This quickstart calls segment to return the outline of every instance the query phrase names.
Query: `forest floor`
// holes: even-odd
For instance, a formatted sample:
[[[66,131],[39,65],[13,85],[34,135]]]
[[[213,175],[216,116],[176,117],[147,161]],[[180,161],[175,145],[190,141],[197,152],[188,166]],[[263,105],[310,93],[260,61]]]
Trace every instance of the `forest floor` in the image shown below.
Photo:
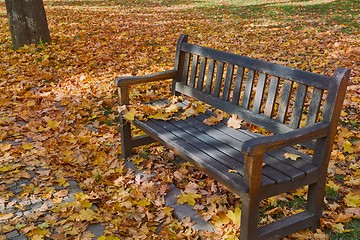
[[[157,144],[137,148],[132,160],[136,167],[149,177],[141,178],[118,157],[121,152],[116,91],[113,82],[116,76],[145,74],[172,69],[176,42],[181,33],[189,34],[189,42],[331,76],[336,67],[352,68],[351,77],[330,162],[324,210],[320,229],[313,233],[307,230],[296,233],[283,239],[360,239],[360,140],[360,30],[360,2],[356,0],[348,1],[318,0],[314,1],[276,0],[251,1],[217,0],[206,1],[178,0],[44,0],[52,41],[48,44],[25,46],[16,51],[12,50],[5,3],[0,3],[0,239],[91,239],[95,237],[102,239],[198,239],[200,235],[207,239],[234,239],[239,236],[240,199],[191,165],[181,161],[170,151]],[[267,223],[297,211],[303,207],[306,200],[306,188],[271,198],[262,203],[261,224]],[[171,183],[183,192],[179,197],[193,206],[200,216],[214,226],[214,232],[198,232],[189,218],[178,220],[173,215],[173,208],[166,205],[164,199]],[[169,84],[141,86],[133,89],[131,96],[137,98],[162,94]],[[88,229],[101,226],[102,236],[97,236]]]

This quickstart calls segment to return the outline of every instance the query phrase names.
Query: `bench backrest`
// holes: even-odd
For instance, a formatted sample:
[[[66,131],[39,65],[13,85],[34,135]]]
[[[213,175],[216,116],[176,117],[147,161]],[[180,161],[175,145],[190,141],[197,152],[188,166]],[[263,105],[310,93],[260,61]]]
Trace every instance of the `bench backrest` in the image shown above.
[[[320,121],[332,122],[336,127],[345,93],[350,71],[350,69],[338,68],[332,77],[317,74],[234,54],[187,43],[187,35],[181,35],[178,41],[175,64],[175,68],[178,72],[178,76],[173,80],[173,93],[178,92],[200,100],[229,113],[235,113],[245,120],[251,122],[276,134],[310,125]]]

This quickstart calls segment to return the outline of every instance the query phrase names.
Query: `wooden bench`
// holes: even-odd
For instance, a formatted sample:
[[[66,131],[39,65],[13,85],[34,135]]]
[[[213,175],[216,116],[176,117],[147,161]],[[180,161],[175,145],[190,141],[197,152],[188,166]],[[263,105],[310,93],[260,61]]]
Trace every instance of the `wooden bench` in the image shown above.
[[[272,132],[273,135],[263,136],[241,129],[228,128],[223,122],[211,127],[201,122],[207,117],[207,113],[191,117],[181,121],[165,121],[151,119],[147,121],[134,120],[133,124],[148,135],[140,137],[131,137],[131,125],[121,115],[122,154],[124,158],[130,156],[134,147],[157,141],[192,163],[197,167],[241,197],[242,203],[240,239],[244,240],[267,239],[277,239],[302,229],[309,228],[313,230],[320,226],[325,190],[327,170],[333,143],[350,73],[349,69],[337,68],[331,77],[295,69],[238,55],[188,43],[188,35],[180,35],[177,45],[174,69],[145,76],[118,77],[114,82],[119,88],[121,106],[129,103],[129,85],[172,79],[172,94],[189,96],[231,114],[236,114],[246,121]],[[308,185],[307,203],[304,211],[269,224],[258,228],[259,212],[259,203],[263,199],[299,188]],[[314,150],[312,155],[305,155],[291,146],[300,145]],[[285,157],[283,153],[294,153],[302,156],[295,161]]]

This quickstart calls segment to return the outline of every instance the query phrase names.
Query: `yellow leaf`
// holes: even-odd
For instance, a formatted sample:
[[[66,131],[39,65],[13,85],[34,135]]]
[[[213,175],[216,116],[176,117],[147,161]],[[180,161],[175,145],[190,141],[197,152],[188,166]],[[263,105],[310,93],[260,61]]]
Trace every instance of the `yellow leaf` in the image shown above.
[[[221,213],[217,215],[213,217],[212,216],[212,220],[215,226],[218,227],[222,227],[220,226],[225,225],[229,223],[230,221],[230,219],[223,213]]]
[[[130,111],[125,111],[127,112],[123,115],[126,120],[129,121],[133,121],[135,118],[136,113],[135,110],[131,109]]]
[[[296,160],[299,158],[301,158],[300,155],[295,154],[291,153],[284,153],[284,157],[286,158],[290,158],[290,159],[295,161]]]
[[[5,220],[11,219],[13,217],[14,213],[7,213],[5,214],[0,214],[0,221]]]
[[[352,142],[346,141],[343,143],[343,151],[351,154],[352,152],[353,154],[354,150],[351,143]]]
[[[143,199],[137,202],[135,202],[137,205],[142,207],[149,206],[151,203],[145,199]]]
[[[120,240],[118,237],[109,235],[105,236],[103,235],[99,237],[98,240]]]
[[[240,208],[236,208],[235,211],[228,210],[227,214],[226,215],[235,225],[240,226],[241,213],[241,209]]]
[[[207,118],[202,122],[205,124],[209,126],[211,126],[215,125],[220,122],[223,118],[223,116],[219,115],[215,116],[212,116]]]
[[[166,108],[165,111],[165,112],[169,113],[173,113],[178,112],[178,110],[179,108],[177,104],[172,104]]]
[[[30,150],[34,147],[32,143],[27,142],[22,144],[22,148],[25,150]]]
[[[204,105],[200,103],[199,102],[196,106],[196,111],[199,113],[205,113],[206,111],[206,109]]]
[[[227,126],[230,127],[237,129],[239,129],[241,126],[242,122],[241,118],[240,120],[236,114],[232,114],[230,118],[229,118],[227,122]]]
[[[93,220],[95,216],[95,212],[93,210],[89,209],[81,209],[79,213],[79,215],[80,219],[84,221],[84,220],[88,221],[92,221]]]
[[[158,113],[151,115],[148,116],[149,120],[150,119],[165,120],[163,121],[169,120],[169,114],[165,113],[158,112]]]
[[[198,199],[203,197],[199,194],[193,193],[187,193],[179,196],[178,197],[178,201],[176,201],[180,204],[188,203],[190,206],[194,206],[196,202],[195,203],[195,199]]]
[[[61,122],[53,121],[48,117],[44,117],[44,119],[47,123],[47,126],[54,130],[57,129],[60,123]]]
[[[344,201],[347,206],[350,207],[360,207],[360,194],[359,192],[355,193],[349,192],[351,193],[346,194],[345,198],[344,196]]]
[[[336,191],[338,191],[340,187],[339,185],[330,180],[327,184],[327,186],[335,190]]]
[[[189,107],[189,108],[185,110],[182,114],[183,115],[187,116],[185,117],[190,117],[198,114],[198,111],[192,107]]]
[[[4,152],[10,149],[11,149],[11,144],[7,143],[5,143],[1,145],[0,150]]]

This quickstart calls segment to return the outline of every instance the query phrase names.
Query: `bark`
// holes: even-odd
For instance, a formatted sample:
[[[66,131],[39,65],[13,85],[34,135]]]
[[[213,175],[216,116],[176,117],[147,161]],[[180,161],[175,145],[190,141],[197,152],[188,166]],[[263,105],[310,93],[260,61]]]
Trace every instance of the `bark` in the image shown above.
[[[5,0],[8,17],[13,48],[17,49],[22,46],[35,43],[36,44],[47,42],[50,42],[50,35],[44,7],[42,0]]]

